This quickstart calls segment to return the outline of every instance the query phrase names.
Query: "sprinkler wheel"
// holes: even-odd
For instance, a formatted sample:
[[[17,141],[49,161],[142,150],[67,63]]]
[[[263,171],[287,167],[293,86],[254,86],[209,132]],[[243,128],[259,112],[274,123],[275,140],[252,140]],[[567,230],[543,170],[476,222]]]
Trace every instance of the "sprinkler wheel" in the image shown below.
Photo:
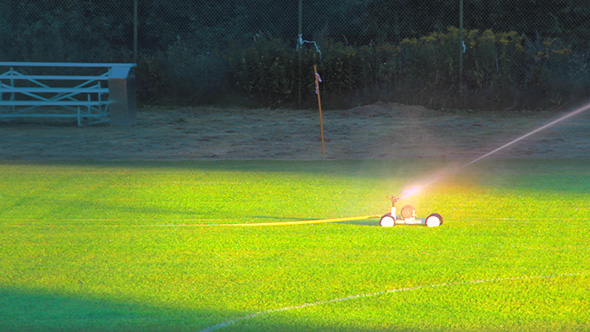
[[[443,219],[441,215],[437,213],[432,213],[432,214],[428,216],[425,220],[425,225],[429,227],[435,227],[439,226],[443,224]]]
[[[395,226],[395,218],[390,215],[389,213],[381,217],[380,222],[380,226],[385,227],[391,227]]]

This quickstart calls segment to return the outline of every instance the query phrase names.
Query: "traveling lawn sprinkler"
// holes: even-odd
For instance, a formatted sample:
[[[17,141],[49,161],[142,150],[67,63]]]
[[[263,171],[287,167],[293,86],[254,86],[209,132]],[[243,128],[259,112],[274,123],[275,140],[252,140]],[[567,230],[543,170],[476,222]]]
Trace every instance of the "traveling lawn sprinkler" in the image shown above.
[[[384,227],[391,227],[402,224],[409,225],[425,225],[429,227],[436,227],[442,225],[443,219],[441,215],[437,213],[433,213],[429,215],[426,219],[417,219],[414,207],[410,205],[405,205],[401,210],[401,214],[397,215],[395,203],[402,199],[403,197],[398,198],[394,196],[387,196],[392,202],[391,212],[386,214],[381,217],[380,221],[380,225]]]
[[[430,214],[426,219],[415,219],[415,209],[410,205],[404,206],[401,210],[401,215],[396,215],[396,210],[395,203],[404,198],[414,194],[431,185],[445,177],[457,172],[462,169],[489,157],[494,154],[513,145],[530,136],[555,125],[560,122],[586,111],[590,109],[590,102],[546,124],[518,137],[507,143],[461,166],[448,170],[440,174],[421,186],[417,186],[410,188],[398,198],[392,196],[388,197],[392,203],[391,212],[382,216],[380,220],[380,225],[384,227],[392,227],[398,224],[423,224],[429,227],[436,227],[442,225],[443,219],[440,214],[434,213]]]

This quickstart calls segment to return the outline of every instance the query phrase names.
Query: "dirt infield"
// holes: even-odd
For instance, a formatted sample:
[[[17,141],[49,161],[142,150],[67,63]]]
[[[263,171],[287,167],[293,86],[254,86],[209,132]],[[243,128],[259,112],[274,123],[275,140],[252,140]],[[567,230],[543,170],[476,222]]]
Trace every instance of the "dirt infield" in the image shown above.
[[[304,160],[322,159],[318,110],[248,109],[205,107],[145,107],[138,111],[138,123],[131,127],[91,126],[78,128],[75,123],[50,120],[0,122],[0,160],[218,160],[271,159]],[[464,159],[480,156],[550,121],[568,109],[557,112],[455,112],[431,110],[423,107],[391,103],[367,105],[345,110],[329,110],[324,112],[326,159],[376,159],[409,158]],[[569,158],[590,158],[590,112],[586,112],[526,139],[510,148],[498,153],[496,157]]]

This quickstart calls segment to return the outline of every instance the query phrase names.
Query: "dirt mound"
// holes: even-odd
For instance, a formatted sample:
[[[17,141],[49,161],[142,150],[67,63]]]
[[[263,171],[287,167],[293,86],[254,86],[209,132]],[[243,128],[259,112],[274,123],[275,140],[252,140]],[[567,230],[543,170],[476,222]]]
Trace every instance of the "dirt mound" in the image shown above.
[[[0,160],[205,160],[228,159],[286,159],[301,160],[322,159],[318,110],[254,109],[204,107],[145,107],[138,112],[138,124],[130,128],[105,126],[77,127],[75,123],[66,123],[50,120],[0,122],[1,135]],[[491,112],[480,113],[436,111],[420,106],[403,105],[396,103],[378,103],[345,110],[324,110],[324,129],[326,141],[326,158],[331,159],[405,158],[474,158],[554,119],[557,114],[535,112],[506,114]],[[581,114],[573,120],[565,121],[497,154],[502,157],[570,158],[590,158],[590,114]]]

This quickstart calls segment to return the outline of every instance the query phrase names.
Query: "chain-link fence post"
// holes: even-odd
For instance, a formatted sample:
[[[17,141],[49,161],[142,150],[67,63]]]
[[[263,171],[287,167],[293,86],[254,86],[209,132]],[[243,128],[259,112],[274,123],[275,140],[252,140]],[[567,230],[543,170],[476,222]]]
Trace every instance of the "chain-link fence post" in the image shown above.
[[[133,51],[133,55],[134,63],[137,63],[138,59],[138,0],[133,0]]]
[[[299,41],[301,37],[303,28],[303,11],[302,0],[298,0],[298,37],[296,43],[298,43],[297,47],[298,57],[298,76],[297,99],[297,107],[301,109],[302,101],[302,51],[299,44]]]
[[[464,26],[463,25],[464,11],[463,0],[459,0],[459,97],[462,101],[463,91],[463,54],[464,48],[463,50],[464,41],[463,30]]]

